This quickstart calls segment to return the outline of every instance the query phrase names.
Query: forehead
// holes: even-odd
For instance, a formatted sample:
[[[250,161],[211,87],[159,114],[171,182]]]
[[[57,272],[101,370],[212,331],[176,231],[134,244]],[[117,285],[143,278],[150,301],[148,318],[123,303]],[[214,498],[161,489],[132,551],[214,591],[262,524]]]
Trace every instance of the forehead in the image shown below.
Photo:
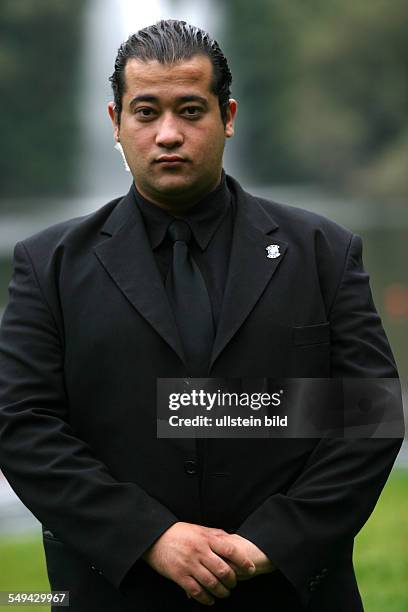
[[[125,94],[133,95],[136,93],[154,93],[160,91],[166,91],[170,88],[188,89],[194,91],[210,94],[213,72],[211,61],[208,56],[198,55],[189,59],[170,64],[163,64],[156,60],[142,61],[135,59],[129,59],[125,67],[125,81],[126,83]]]

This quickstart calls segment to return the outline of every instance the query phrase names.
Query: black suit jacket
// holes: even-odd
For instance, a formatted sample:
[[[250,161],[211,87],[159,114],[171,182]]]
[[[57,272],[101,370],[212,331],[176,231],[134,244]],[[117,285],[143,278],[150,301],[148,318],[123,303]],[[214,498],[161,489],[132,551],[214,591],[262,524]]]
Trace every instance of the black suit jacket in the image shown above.
[[[352,565],[353,538],[372,511],[401,444],[401,439],[169,440],[156,438],[156,378],[187,376],[182,349],[163,284],[155,264],[138,209],[129,195],[111,202],[93,214],[54,226],[16,246],[14,275],[10,285],[10,301],[3,317],[0,339],[0,465],[18,495],[44,525],[44,541],[51,588],[71,590],[71,610],[130,610],[197,609],[177,585],[153,572],[139,557],[175,521],[188,521],[235,531],[256,543],[278,567],[278,571],[239,584],[228,601],[217,600],[216,609],[301,610],[349,612],[362,609]],[[238,205],[228,277],[209,375],[213,377],[396,377],[394,361],[371,297],[367,275],[361,265],[361,238],[317,215],[250,196],[231,177],[227,179]],[[272,243],[280,246],[280,257],[267,259],[265,248]]]

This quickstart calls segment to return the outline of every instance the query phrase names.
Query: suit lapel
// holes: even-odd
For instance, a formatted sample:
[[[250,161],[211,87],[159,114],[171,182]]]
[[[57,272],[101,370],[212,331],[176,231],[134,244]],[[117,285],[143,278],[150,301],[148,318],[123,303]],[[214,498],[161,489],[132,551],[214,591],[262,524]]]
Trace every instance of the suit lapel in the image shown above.
[[[270,234],[279,227],[265,211],[257,199],[244,192],[237,182],[229,177],[229,187],[235,194],[237,209],[232,244],[229,268],[220,319],[212,353],[211,366],[225,347],[235,334],[248,316],[283,259],[287,249],[287,243],[272,238]],[[279,246],[279,256],[274,258],[267,257],[267,246],[272,244]]]
[[[185,361],[181,344],[175,321],[161,277],[156,265],[154,258],[144,227],[141,216],[131,190],[117,206],[103,227],[102,232],[107,238],[94,249],[97,257],[120,290],[134,307],[175,351],[183,362]]]
[[[148,240],[140,213],[131,190],[118,204],[106,222],[101,232],[105,236],[105,240],[95,247],[95,255],[121,291],[133,306],[173,349],[184,363],[185,359],[179,335],[169,301]],[[287,243],[274,239],[270,234],[279,227],[265,211],[257,199],[244,192],[236,181],[228,177],[229,188],[234,192],[237,205],[237,210],[233,236],[229,268],[219,323],[212,353],[211,366],[228,343],[239,329],[252,310],[285,255],[287,248]],[[272,244],[278,245],[280,254],[275,258],[268,258],[266,247]]]

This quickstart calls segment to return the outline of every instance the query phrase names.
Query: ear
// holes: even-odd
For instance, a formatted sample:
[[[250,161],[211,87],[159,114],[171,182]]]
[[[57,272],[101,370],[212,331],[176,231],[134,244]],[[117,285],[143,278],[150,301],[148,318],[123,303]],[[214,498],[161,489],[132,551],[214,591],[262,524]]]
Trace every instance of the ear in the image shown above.
[[[108,105],[108,112],[111,119],[114,131],[114,137],[116,142],[119,142],[119,138],[120,126],[118,122],[118,116],[116,110],[115,105],[113,101],[111,101]]]
[[[225,127],[225,135],[228,139],[234,135],[234,123],[238,105],[236,100],[231,98],[228,103],[227,114],[227,119]]]

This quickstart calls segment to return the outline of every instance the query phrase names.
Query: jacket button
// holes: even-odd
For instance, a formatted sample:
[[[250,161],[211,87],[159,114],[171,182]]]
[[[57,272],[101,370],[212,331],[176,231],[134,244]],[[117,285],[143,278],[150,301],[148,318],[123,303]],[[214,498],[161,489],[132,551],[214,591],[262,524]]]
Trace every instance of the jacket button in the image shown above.
[[[195,460],[186,460],[184,463],[184,467],[186,474],[191,475],[196,475],[198,470],[197,463]]]

